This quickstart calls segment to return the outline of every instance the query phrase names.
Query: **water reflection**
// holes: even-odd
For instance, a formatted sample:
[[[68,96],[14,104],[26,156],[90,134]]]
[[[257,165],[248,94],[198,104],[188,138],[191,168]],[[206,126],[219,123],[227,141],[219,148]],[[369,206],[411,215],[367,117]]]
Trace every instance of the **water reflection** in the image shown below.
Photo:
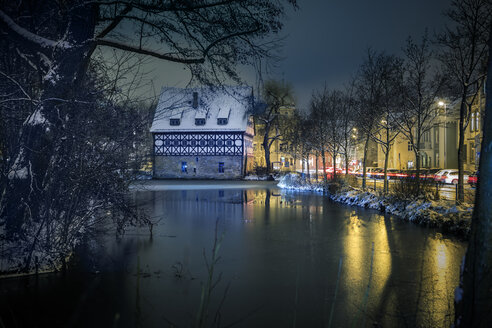
[[[82,278],[47,276],[37,286],[25,285],[19,293],[20,279],[14,282],[0,281],[0,289],[17,317],[26,318],[25,312],[35,312],[35,318],[47,323],[63,300],[67,315],[56,313],[60,322],[66,323],[74,317],[81,322],[72,326],[92,326],[143,327],[166,326],[170,321],[179,326],[192,326],[198,309],[202,283],[208,277],[203,254],[210,254],[216,222],[220,231],[226,234],[220,248],[221,259],[215,271],[223,276],[213,295],[211,307],[219,311],[223,325],[240,320],[237,326],[252,327],[292,326],[295,319],[297,326],[313,327],[327,326],[331,316],[333,327],[358,326],[449,326],[453,313],[453,290],[458,282],[459,267],[465,244],[429,230],[369,211],[334,204],[320,195],[285,192],[269,185],[252,188],[203,187],[194,189],[135,192],[134,197],[142,210],[146,210],[156,223],[152,240],[146,229],[132,229],[119,241],[110,238],[104,249],[96,248],[86,254],[92,261],[87,271],[102,271]],[[21,304],[35,292],[36,300],[51,303],[49,307],[36,303],[40,310],[27,309]],[[220,306],[227,284],[231,285],[221,308]],[[5,313],[0,302],[0,318]]]

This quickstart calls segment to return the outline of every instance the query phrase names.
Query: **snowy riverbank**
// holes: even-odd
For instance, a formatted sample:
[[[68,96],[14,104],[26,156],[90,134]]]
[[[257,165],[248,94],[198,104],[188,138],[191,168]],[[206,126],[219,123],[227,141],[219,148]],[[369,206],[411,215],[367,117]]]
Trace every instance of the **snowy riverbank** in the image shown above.
[[[472,216],[473,206],[468,204],[456,206],[454,202],[445,200],[436,201],[420,199],[412,199],[408,198],[404,199],[393,194],[383,195],[381,193],[370,191],[366,191],[348,186],[344,186],[337,191],[327,195],[332,200],[344,204],[374,209],[397,216],[405,220],[431,227],[437,227],[464,237],[468,236]],[[279,188],[301,191],[323,192],[323,187],[322,183],[308,183],[295,174],[290,174],[283,177],[278,184]]]

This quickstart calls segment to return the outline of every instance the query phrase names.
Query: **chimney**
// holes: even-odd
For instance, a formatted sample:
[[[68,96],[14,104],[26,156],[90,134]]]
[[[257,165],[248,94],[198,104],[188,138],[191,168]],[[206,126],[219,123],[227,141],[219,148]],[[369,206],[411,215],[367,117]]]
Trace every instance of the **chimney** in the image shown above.
[[[193,92],[193,101],[192,106],[195,110],[198,106],[198,94],[197,92]]]

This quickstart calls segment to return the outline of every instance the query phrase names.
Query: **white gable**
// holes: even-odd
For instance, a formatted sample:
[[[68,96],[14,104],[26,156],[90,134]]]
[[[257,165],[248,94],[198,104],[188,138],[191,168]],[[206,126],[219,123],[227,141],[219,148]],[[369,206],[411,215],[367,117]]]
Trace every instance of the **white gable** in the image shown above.
[[[162,88],[160,97],[150,132],[187,131],[246,131],[248,120],[248,113],[251,103],[251,88],[247,87],[225,87],[216,91],[212,91],[207,88]],[[193,92],[198,92],[198,108],[193,108]],[[217,125],[217,118],[228,118],[227,124],[223,125]],[[180,118],[180,125],[170,125],[170,118]],[[205,119],[205,125],[195,125],[195,118],[201,118]]]

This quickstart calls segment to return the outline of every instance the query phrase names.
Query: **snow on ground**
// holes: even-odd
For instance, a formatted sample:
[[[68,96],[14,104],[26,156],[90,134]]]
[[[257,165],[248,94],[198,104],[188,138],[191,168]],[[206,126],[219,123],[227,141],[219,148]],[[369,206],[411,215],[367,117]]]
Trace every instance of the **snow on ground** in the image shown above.
[[[250,175],[248,175],[244,177],[244,180],[249,181],[265,181],[269,178],[266,176]]]
[[[458,206],[452,201],[445,200],[435,201],[430,201],[422,199],[402,199],[393,194],[385,195],[371,191],[366,191],[348,186],[345,186],[335,193],[327,194],[332,200],[349,205],[374,209],[397,216],[405,220],[432,227],[437,227],[463,236],[467,236],[469,232],[473,209],[473,205],[467,204],[463,204]],[[278,185],[280,188],[301,191],[306,191],[323,192],[323,187],[321,183],[308,183],[296,174],[288,174],[281,179]]]
[[[243,180],[250,181],[281,181],[279,180],[283,177],[279,174],[267,175],[263,175],[249,174],[243,178]]]

